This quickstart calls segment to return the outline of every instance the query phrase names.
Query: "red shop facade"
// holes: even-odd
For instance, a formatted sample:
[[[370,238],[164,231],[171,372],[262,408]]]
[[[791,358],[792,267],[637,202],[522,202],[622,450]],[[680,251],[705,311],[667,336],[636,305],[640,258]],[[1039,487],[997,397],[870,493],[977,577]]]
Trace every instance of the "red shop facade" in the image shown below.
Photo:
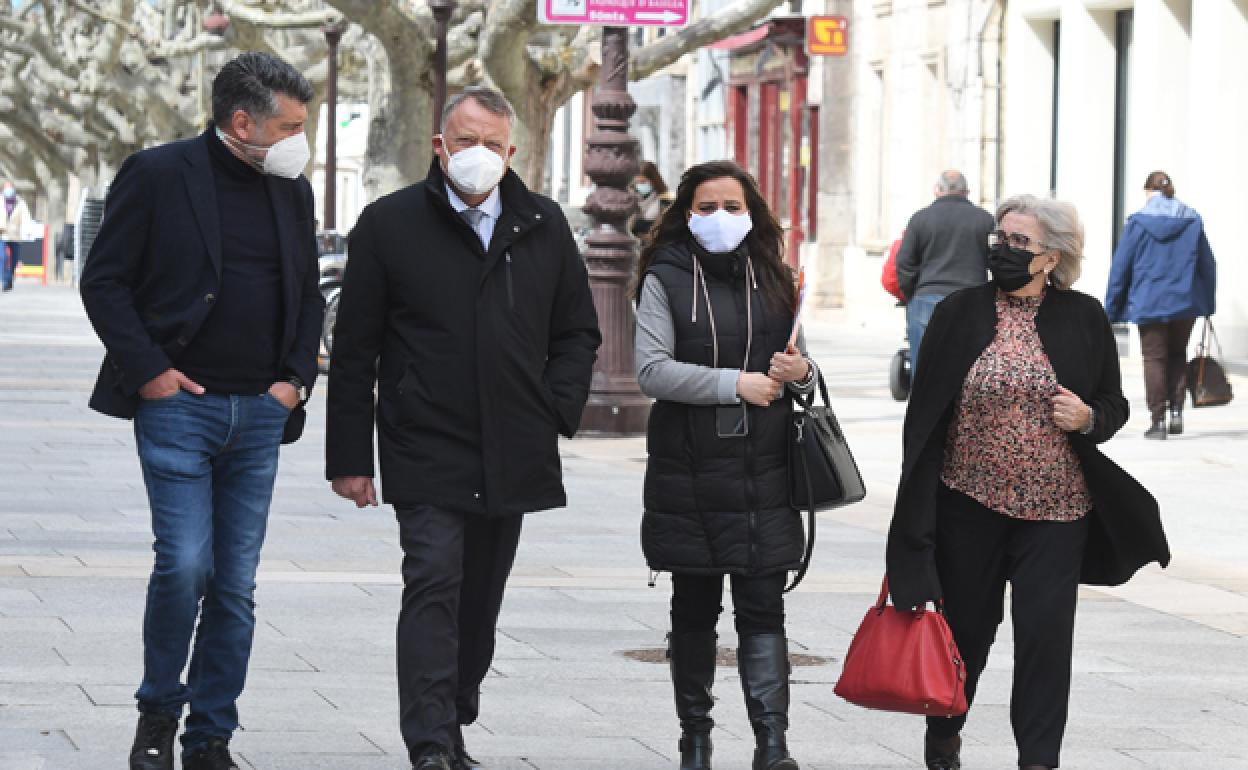
[[[786,232],[786,261],[797,267],[801,243],[815,239],[818,162],[818,107],[807,102],[810,61],[805,49],[806,21],[804,17],[774,18],[751,30],[715,43],[713,48],[730,51],[727,121],[734,160],[752,173]]]

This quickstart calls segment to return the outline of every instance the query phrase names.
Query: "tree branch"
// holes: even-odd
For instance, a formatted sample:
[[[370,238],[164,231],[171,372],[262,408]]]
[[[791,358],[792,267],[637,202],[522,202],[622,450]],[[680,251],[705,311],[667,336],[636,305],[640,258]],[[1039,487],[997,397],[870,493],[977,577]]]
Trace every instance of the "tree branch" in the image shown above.
[[[344,16],[335,10],[328,9],[297,12],[271,12],[250,6],[236,0],[218,0],[218,4],[223,12],[233,20],[269,29],[306,29],[341,23]]]
[[[669,34],[635,52],[631,58],[629,76],[631,80],[640,80],[675,62],[687,53],[747,29],[757,21],[765,17],[784,0],[737,0],[739,1],[678,31]]]

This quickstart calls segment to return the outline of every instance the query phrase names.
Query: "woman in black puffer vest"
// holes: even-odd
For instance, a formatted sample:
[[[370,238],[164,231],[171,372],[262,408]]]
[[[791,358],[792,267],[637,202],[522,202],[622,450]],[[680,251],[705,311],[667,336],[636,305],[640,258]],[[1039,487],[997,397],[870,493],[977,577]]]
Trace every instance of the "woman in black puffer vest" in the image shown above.
[[[785,745],[789,696],[783,593],[788,571],[799,568],[804,546],[801,517],[787,499],[787,434],[791,405],[784,388],[808,393],[817,377],[813,363],[803,355],[804,342],[788,345],[794,317],[795,288],[791,270],[782,262],[783,234],[751,176],[732,162],[698,164],[683,175],[673,205],[663,214],[640,258],[638,281],[637,367],[641,389],[656,400],[648,423],[642,547],[651,569],[673,573],[669,658],[679,721],[681,770],[709,770],[717,626],[725,574],[731,575],[740,675],[756,743],[753,770],[798,770]]]

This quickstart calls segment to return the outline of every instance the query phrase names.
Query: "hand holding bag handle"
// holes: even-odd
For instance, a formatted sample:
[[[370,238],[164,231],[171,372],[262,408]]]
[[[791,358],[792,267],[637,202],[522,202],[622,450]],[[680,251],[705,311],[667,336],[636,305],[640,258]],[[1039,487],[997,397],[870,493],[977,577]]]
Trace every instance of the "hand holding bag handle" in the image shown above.
[[[884,576],[878,602],[869,609],[853,638],[834,692],[849,702],[868,708],[930,716],[959,716],[969,710],[965,692],[966,668],[943,614],[943,603],[937,600],[935,613],[925,609],[901,610],[888,604],[888,578]]]

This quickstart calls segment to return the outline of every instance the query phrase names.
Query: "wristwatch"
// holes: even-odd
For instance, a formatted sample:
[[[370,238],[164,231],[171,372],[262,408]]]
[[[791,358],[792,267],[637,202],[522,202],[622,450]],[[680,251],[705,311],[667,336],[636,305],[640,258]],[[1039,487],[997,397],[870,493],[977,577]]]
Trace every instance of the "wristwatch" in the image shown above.
[[[308,401],[308,390],[306,386],[300,378],[296,376],[291,376],[285,381],[296,389],[300,407]]]

